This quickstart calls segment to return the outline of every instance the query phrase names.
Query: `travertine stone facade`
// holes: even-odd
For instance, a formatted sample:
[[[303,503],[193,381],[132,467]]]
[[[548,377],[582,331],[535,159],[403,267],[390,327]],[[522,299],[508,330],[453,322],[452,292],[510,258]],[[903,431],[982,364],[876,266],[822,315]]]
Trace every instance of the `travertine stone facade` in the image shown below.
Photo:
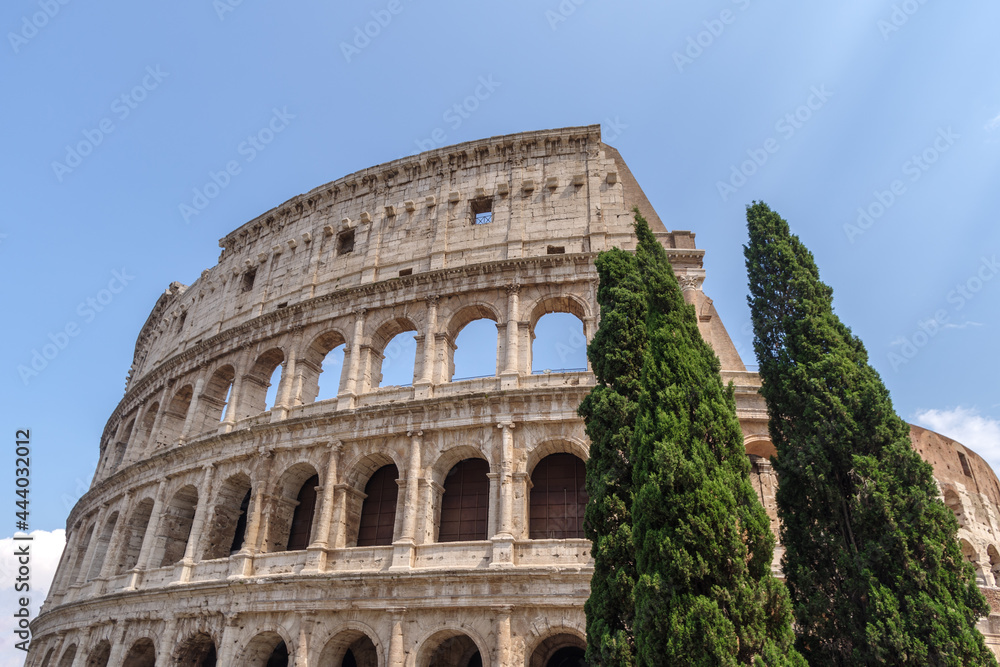
[[[707,338],[734,384],[755,483],[773,518],[775,481],[758,376],[745,369],[709,298],[702,292],[702,255],[689,231],[667,231],[616,150],[602,143],[597,125],[505,136],[444,148],[358,172],[288,201],[222,238],[219,262],[189,287],[174,282],[159,299],[139,335],[124,397],[107,422],[96,479],[67,519],[67,546],[43,612],[33,624],[34,641],[26,664],[71,667],[190,665],[539,666],[562,664],[582,652],[591,563],[588,541],[580,534],[580,475],[589,447],[576,407],[595,380],[587,369],[532,373],[532,347],[537,322],[548,312],[570,313],[580,319],[588,341],[597,327],[595,253],[613,246],[632,248],[632,208],[637,206],[658,232]],[[930,432],[915,430],[916,447],[935,465],[945,498],[960,516],[970,559],[977,562],[984,587],[1000,582],[1000,485],[977,455]],[[485,318],[497,325],[496,372],[488,377],[454,380],[456,339],[466,324]],[[416,331],[413,382],[407,386],[382,386],[382,371],[394,335]],[[327,356],[343,348],[343,364],[335,378],[322,373]]]

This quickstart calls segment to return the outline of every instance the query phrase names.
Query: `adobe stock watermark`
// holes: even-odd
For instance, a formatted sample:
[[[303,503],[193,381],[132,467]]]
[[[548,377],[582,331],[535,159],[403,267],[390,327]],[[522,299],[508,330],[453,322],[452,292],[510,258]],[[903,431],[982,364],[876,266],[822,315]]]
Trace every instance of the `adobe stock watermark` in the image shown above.
[[[899,351],[889,351],[888,360],[894,371],[907,364],[940,333],[941,329],[954,328],[964,328],[972,323],[957,324],[949,321],[949,309],[939,308],[930,319],[918,322],[917,330],[909,335],[899,337],[890,344],[894,347],[899,347]],[[991,257],[981,256],[980,264],[969,278],[955,286],[946,296],[946,301],[951,304],[953,313],[960,312],[1000,272],[1000,263],[994,253]]]
[[[554,10],[552,9],[546,10],[545,17],[552,31],[556,31],[560,25],[576,12],[578,7],[584,4],[587,0],[561,0]]]
[[[479,109],[481,103],[489,99],[502,84],[494,79],[493,74],[478,77],[478,82],[471,94],[447,108],[442,115],[442,119],[452,131],[456,130]],[[445,145],[448,136],[443,127],[437,127],[431,132],[429,137],[425,139],[416,139],[415,143],[418,149],[414,154],[430,150]]]
[[[674,51],[672,55],[673,61],[679,72],[683,73],[685,67],[692,64],[721,37],[727,27],[735,23],[738,17],[737,13],[730,9],[723,9],[717,16],[702,22],[704,29],[687,37],[686,45],[682,51]],[[745,11],[751,5],[751,0],[731,0],[741,11]]]
[[[50,163],[57,180],[61,183],[65,177],[81,165],[86,157],[90,155],[117,128],[112,116],[106,116],[99,121],[94,128],[82,130],[83,138],[74,144],[67,144],[65,148],[66,152],[62,162],[57,160]],[[158,88],[169,73],[164,72],[157,66],[146,66],[145,74],[139,84],[114,99],[110,104],[110,111],[118,121],[125,121],[139,105],[148,98],[150,92]]]
[[[904,1],[892,5],[892,10],[887,18],[880,18],[876,24],[882,36],[884,41],[888,41],[891,35],[899,30],[907,24],[911,17],[915,15],[929,0],[902,0]]]
[[[765,140],[760,147],[746,150],[748,158],[738,165],[731,165],[731,172],[727,181],[717,181],[716,186],[723,203],[746,184],[751,177],[758,172],[781,147],[781,141],[773,136]],[[789,140],[813,117],[814,113],[821,109],[833,95],[824,85],[812,86],[805,102],[779,118],[774,124],[774,129],[783,140]]]
[[[190,203],[182,202],[179,206],[179,212],[185,223],[190,223],[191,218],[198,215],[231,184],[233,178],[242,173],[243,165],[250,163],[273,142],[276,137],[288,127],[290,120],[295,119],[296,115],[289,113],[286,106],[281,109],[273,108],[271,117],[267,124],[255,133],[247,136],[236,148],[237,153],[244,160],[232,159],[226,162],[219,171],[209,170],[208,179],[202,186],[192,188],[193,195]]]
[[[876,189],[873,193],[873,199],[867,205],[858,208],[855,223],[845,223],[843,228],[848,241],[853,244],[858,236],[862,235],[876,223],[909,189],[903,179],[894,179],[885,190]],[[955,133],[950,126],[946,128],[938,128],[936,136],[932,143],[918,153],[914,154],[901,165],[900,170],[910,183],[915,183],[954,145],[961,135]]]
[[[60,13],[62,7],[69,4],[70,0],[38,0],[37,4],[40,10],[28,15],[22,16],[19,32],[8,31],[8,40],[15,54],[19,53],[20,49],[27,44]]]
[[[369,13],[372,19],[354,27],[353,36],[350,42],[342,41],[338,45],[347,63],[351,63],[353,59],[362,53],[392,22],[405,8],[401,0],[390,0],[383,9],[373,10]]]
[[[213,0],[213,7],[220,21],[220,22],[225,20],[227,14],[234,12],[243,2],[243,0]]]
[[[69,346],[71,340],[82,332],[82,327],[90,323],[114,301],[116,295],[120,294],[135,277],[127,272],[126,268],[111,271],[111,277],[106,286],[79,303],[75,312],[79,319],[72,319],[54,333],[49,331],[46,343],[31,350],[28,363],[18,365],[16,370],[24,386],[28,386],[32,379],[39,376],[59,354]]]

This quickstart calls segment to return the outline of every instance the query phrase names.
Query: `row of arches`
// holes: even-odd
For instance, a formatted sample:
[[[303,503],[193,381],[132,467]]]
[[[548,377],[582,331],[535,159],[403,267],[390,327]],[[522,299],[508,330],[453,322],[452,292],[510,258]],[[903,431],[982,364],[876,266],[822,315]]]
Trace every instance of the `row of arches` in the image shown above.
[[[357,315],[352,336],[337,328],[288,335],[249,353],[238,353],[177,380],[130,412],[120,421],[110,439],[111,447],[104,446],[101,470],[108,475],[126,463],[144,459],[155,451],[205,434],[231,431],[240,420],[270,412],[272,420],[285,418],[289,409],[319,401],[355,397],[388,385],[435,384],[479,377],[558,371],[586,371],[586,345],[593,322],[582,301],[568,297],[542,299],[535,305],[527,322],[518,322],[516,295],[506,318],[491,304],[475,303],[457,309],[439,330],[436,325],[437,300],[430,300],[423,333],[417,326],[419,319],[406,311],[368,328],[363,311]]]
[[[348,629],[337,634],[325,644],[316,656],[307,661],[297,661],[294,648],[282,634],[274,630],[261,632],[243,646],[235,649],[235,662],[246,667],[289,667],[294,664],[307,664],[319,667],[376,667],[387,664],[387,648],[371,630]],[[416,646],[412,664],[416,667],[482,667],[490,664],[489,651],[482,638],[454,628],[433,631]],[[527,667],[584,667],[585,640],[576,633],[561,632],[551,634],[536,642],[526,658]],[[200,631],[182,638],[168,654],[168,664],[187,667],[215,667],[220,664],[221,648],[211,632]],[[155,667],[158,654],[157,643],[149,636],[132,640],[115,667]],[[37,667],[72,667],[81,649],[75,642],[64,648],[53,646],[46,651]],[[86,654],[86,667],[112,667],[111,658],[114,651],[110,641],[103,639]]]
[[[229,557],[240,552],[267,553],[304,550],[311,546],[351,548],[390,545],[404,537],[424,541],[413,529],[405,536],[404,513],[429,512],[427,542],[464,542],[490,539],[491,514],[497,511],[496,477],[486,459],[475,456],[474,448],[461,447],[444,455],[421,482],[434,496],[417,507],[407,508],[399,489],[408,482],[394,461],[385,453],[372,453],[357,462],[346,471],[332,498],[334,507],[324,516],[320,474],[312,464],[301,462],[288,467],[269,488],[266,481],[255,484],[249,472],[242,471],[217,480],[206,471],[200,484],[188,482],[169,492],[139,491],[120,503],[117,509],[79,524],[81,530],[70,536],[55,591],[130,572],[174,565],[186,559],[192,563]],[[528,476],[527,539],[584,539],[583,521],[587,499],[584,462],[577,453],[553,451],[535,461]]]

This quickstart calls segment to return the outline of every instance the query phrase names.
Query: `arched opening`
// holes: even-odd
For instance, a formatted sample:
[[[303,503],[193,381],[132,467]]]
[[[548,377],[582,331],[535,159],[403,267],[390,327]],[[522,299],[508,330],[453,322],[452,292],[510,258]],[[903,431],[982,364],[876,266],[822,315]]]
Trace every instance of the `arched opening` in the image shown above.
[[[990,570],[993,580],[992,586],[996,587],[1000,587],[1000,553],[995,545],[990,544],[987,549],[987,553],[990,564]]]
[[[965,526],[965,519],[960,498],[954,490],[949,488],[944,490],[944,502],[954,514],[961,528]]]
[[[573,454],[557,453],[544,457],[535,467],[531,476],[532,485],[529,500],[529,539],[567,539],[584,538],[583,521],[588,497],[586,489],[584,462]]]
[[[114,512],[107,520],[95,546],[95,551],[91,566],[86,578],[90,580],[99,576],[103,568],[107,553],[108,548],[115,530],[119,516],[119,512]]]
[[[55,647],[48,649],[41,663],[41,667],[49,667],[54,659],[55,653]]]
[[[482,667],[483,661],[478,647],[474,641],[467,635],[454,630],[444,630],[427,639],[419,651],[416,660],[417,667]]]
[[[217,659],[217,649],[213,638],[206,633],[198,633],[185,640],[176,651],[173,664],[186,667],[215,667]]]
[[[148,638],[142,638],[135,642],[129,650],[122,663],[122,667],[155,667],[156,650],[152,640]]]
[[[153,402],[144,413],[140,427],[140,432],[135,443],[136,447],[136,452],[133,456],[141,453],[145,447],[153,444],[151,441],[153,428],[155,424],[156,415],[159,410],[159,402]]]
[[[455,339],[450,366],[452,381],[495,376],[497,372],[498,362],[498,333],[496,322],[491,319],[478,319],[469,323],[462,328]]]
[[[125,527],[128,536],[122,548],[115,572],[117,574],[121,574],[134,568],[137,564],[145,534],[149,523],[154,502],[149,498],[144,498],[135,508]]]
[[[414,379],[416,351],[416,327],[410,320],[399,318],[382,325],[375,334],[369,351],[370,357],[370,389],[374,390],[383,386],[411,386]]]
[[[307,548],[310,543],[317,496],[316,489],[319,483],[318,475],[314,475],[303,483],[296,497],[297,506],[294,508],[287,548],[290,551],[303,550]]]
[[[184,556],[191,530],[198,501],[198,491],[193,485],[187,485],[177,491],[166,506],[160,522],[158,541],[161,545],[162,552],[159,559],[153,559],[161,567],[171,565],[180,561]]]
[[[230,395],[235,377],[235,368],[230,365],[225,365],[216,370],[212,375],[206,385],[199,403],[199,409],[201,413],[196,433],[215,432],[224,416],[226,407],[231,397]]]
[[[238,406],[242,417],[248,417],[258,415],[273,407],[276,399],[276,393],[280,380],[282,367],[285,357],[283,352],[277,348],[272,348],[259,356],[249,372],[244,378],[242,389],[243,396],[239,398]]]
[[[487,461],[477,458],[469,458],[461,461],[452,467],[444,479],[441,503],[438,542],[486,540],[488,537],[489,487],[489,465]]]
[[[189,384],[180,388],[172,397],[162,418],[159,431],[156,435],[156,442],[158,446],[175,444],[180,438],[193,395],[193,387]]]
[[[73,567],[67,585],[71,586],[77,582],[79,578],[84,560],[87,552],[96,526],[92,523],[83,534],[83,536],[77,547]]]
[[[286,644],[280,635],[274,632],[266,632],[256,636],[246,647],[240,663],[249,667],[288,667],[290,660],[290,653]]]
[[[71,667],[75,659],[77,651],[77,647],[75,643],[64,651],[57,667]]]
[[[976,574],[976,582],[978,586],[986,586],[985,573],[979,559],[978,553],[972,545],[965,539],[960,540],[963,557],[972,564]]]
[[[110,642],[106,640],[102,640],[91,652],[85,664],[88,667],[107,667],[110,658],[111,648]]]
[[[364,490],[366,496],[363,501],[359,521],[357,546],[371,546],[388,545],[393,542],[398,493],[398,470],[394,463],[380,467],[369,479]]]
[[[126,451],[128,442],[131,436],[135,423],[135,418],[129,421],[117,442],[116,442],[113,454],[113,461],[111,467],[112,471],[117,470],[124,458]]]
[[[376,646],[368,635],[358,630],[351,630],[341,633],[327,643],[322,652],[317,663],[319,667],[378,667],[378,651]]]
[[[586,349],[587,345],[582,319],[575,314],[564,312],[552,312],[541,316],[531,330],[531,366],[533,374],[542,374],[548,372],[573,372],[586,371],[587,367]]]
[[[313,466],[303,462],[294,465],[284,472],[276,486],[277,501],[273,505],[267,527],[266,551],[273,552],[305,549],[308,545],[310,538],[315,509],[316,495],[315,488],[319,484],[317,472]],[[294,541],[290,541],[294,530],[296,534]]]
[[[318,401],[336,398],[341,390],[341,385],[344,379],[343,373],[346,347],[344,338],[339,332],[331,331],[318,336],[308,347],[300,362],[302,377],[302,403],[307,404]]]
[[[203,556],[205,560],[228,557],[242,548],[246,529],[246,521],[252,496],[251,483],[248,475],[241,473],[229,478],[224,482],[218,492]]]
[[[584,659],[586,645],[583,639],[573,634],[563,632],[548,637],[539,643],[532,652],[528,665],[532,667],[583,667],[587,664]]]

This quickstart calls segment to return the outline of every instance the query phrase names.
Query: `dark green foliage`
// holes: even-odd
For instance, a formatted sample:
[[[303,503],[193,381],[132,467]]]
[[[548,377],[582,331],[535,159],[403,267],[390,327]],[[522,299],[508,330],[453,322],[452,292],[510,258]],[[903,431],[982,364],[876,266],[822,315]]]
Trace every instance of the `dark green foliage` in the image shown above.
[[[770,417],[770,434],[778,454],[773,464],[780,480],[777,499],[784,548],[783,566],[795,610],[799,648],[812,665],[996,665],[974,624],[989,610],[956,540],[957,522],[938,496],[931,468],[912,448],[907,424],[895,414],[886,388],[869,364],[864,346],[832,312],[832,290],[821,282],[811,253],[790,232],[787,223],[762,203],[753,203],[747,213],[750,241],[745,250],[757,358]]]
[[[591,594],[585,606],[587,621],[587,660],[589,664],[624,667],[636,664],[633,634],[635,561],[630,512],[632,476],[630,445],[639,391],[639,382],[646,345],[646,298],[635,255],[622,250],[614,249],[599,254],[596,265],[600,280],[597,297],[601,310],[601,323],[587,351],[598,383],[580,405],[579,414],[584,418],[591,445],[587,468],[587,489],[589,497],[585,518],[586,535],[593,542],[594,572],[591,582]]]
[[[646,286],[648,347],[641,376],[641,390],[632,445],[634,498],[632,513],[637,570],[634,629],[638,664],[675,666],[804,665],[803,659],[792,648],[791,612],[785,588],[770,575],[774,539],[770,532],[768,518],[749,482],[749,463],[736,414],[732,390],[722,385],[719,360],[699,333],[694,308],[686,304],[664,250],[642,218],[636,214],[637,260],[642,283]]]

